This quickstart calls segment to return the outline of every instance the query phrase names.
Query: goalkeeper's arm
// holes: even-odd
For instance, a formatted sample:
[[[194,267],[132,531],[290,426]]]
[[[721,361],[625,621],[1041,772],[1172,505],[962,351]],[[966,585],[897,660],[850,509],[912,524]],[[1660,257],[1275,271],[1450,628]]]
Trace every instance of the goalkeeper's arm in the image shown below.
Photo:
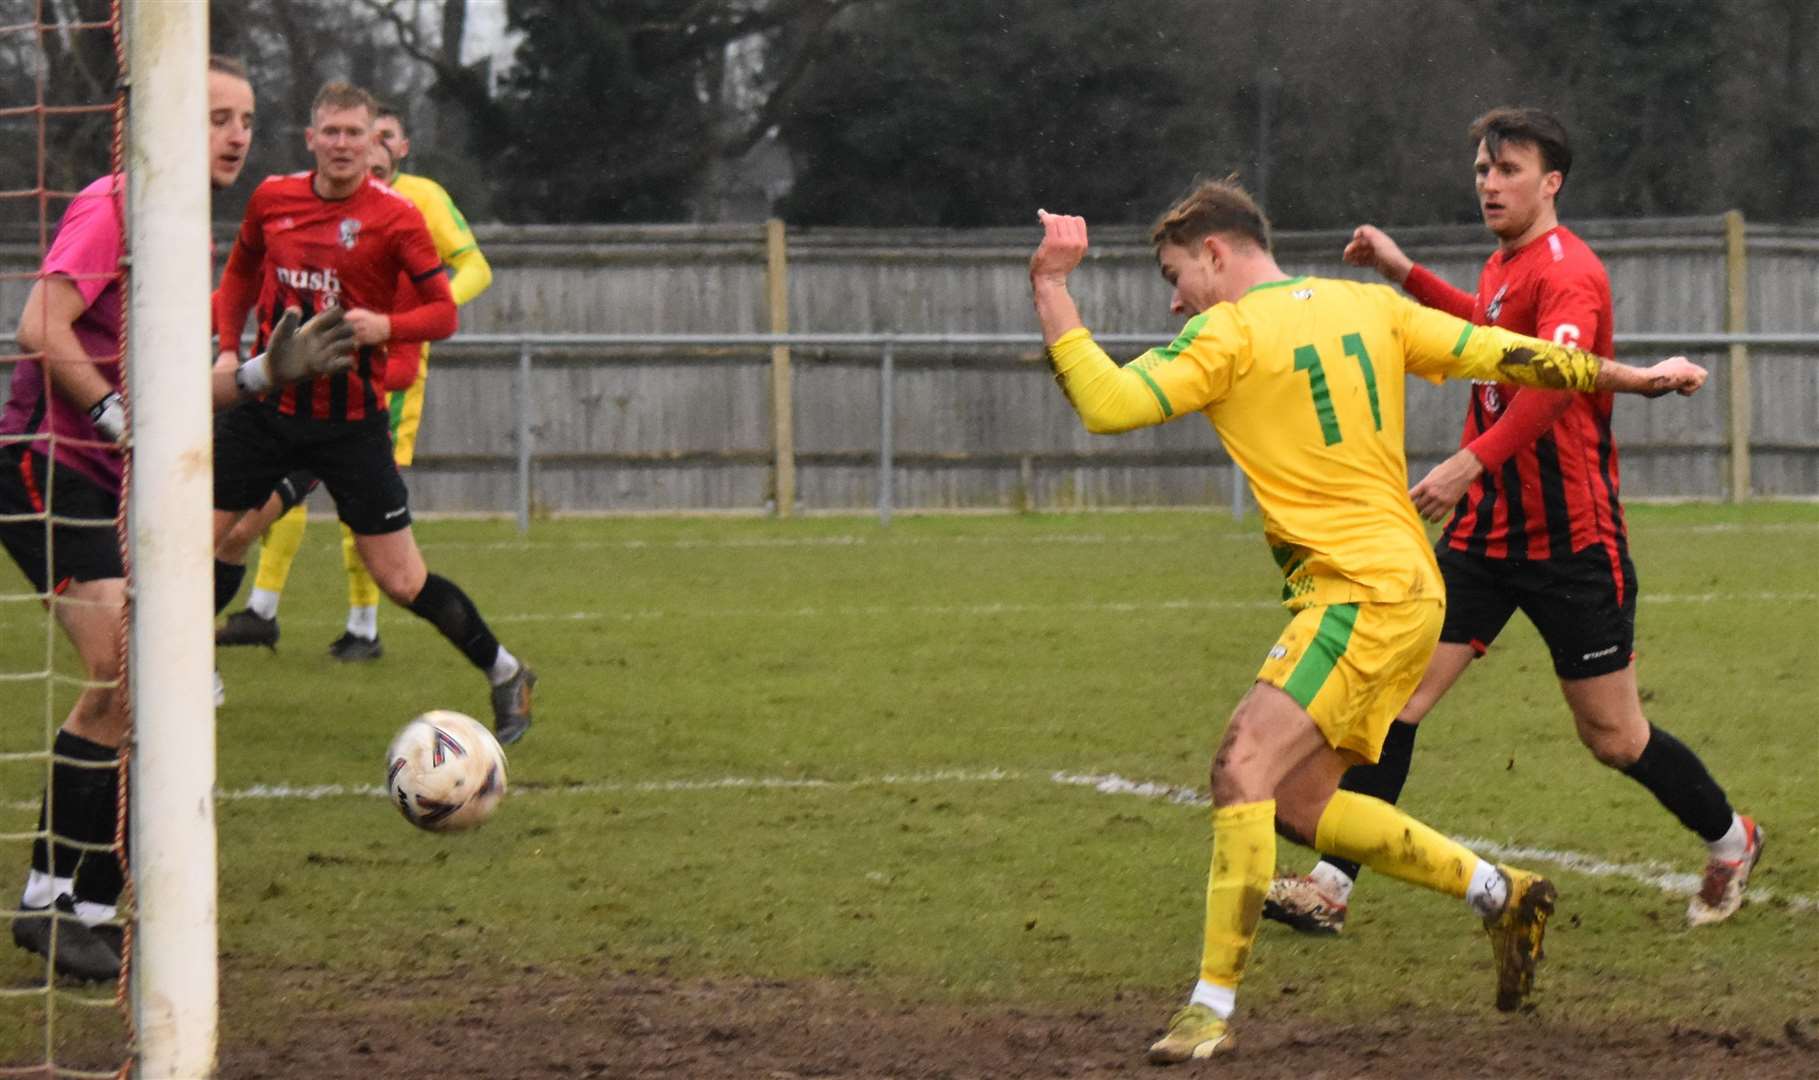
[[[333,374],[351,368],[355,354],[354,332],[341,307],[330,307],[299,326],[300,310],[288,308],[273,328],[265,352],[237,365],[224,350],[212,373],[211,392],[215,409],[225,408],[237,402],[295,382]]]
[[[97,359],[89,356],[73,328],[89,306],[75,284],[65,276],[50,276],[35,282],[20,317],[15,337],[22,351],[42,355],[44,368],[54,392],[69,403],[87,412],[98,433],[107,440],[118,441],[124,433],[125,409],[116,387],[97,365]]]

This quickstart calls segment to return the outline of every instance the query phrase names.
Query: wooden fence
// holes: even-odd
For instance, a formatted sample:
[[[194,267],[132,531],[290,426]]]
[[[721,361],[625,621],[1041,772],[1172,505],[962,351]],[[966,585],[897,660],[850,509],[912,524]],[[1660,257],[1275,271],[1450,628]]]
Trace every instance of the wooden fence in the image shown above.
[[[1037,233],[1032,229],[966,231],[785,230],[775,227],[539,228],[482,230],[481,241],[497,272],[494,288],[463,311],[464,333],[758,334],[763,333],[1028,334],[1028,344],[1010,347],[894,346],[892,496],[900,508],[934,509],[1223,504],[1230,499],[1230,461],[1199,417],[1118,438],[1086,436],[1052,385],[1036,341],[1024,267]],[[827,510],[868,509],[879,499],[880,345],[776,349],[748,346],[538,348],[532,352],[533,505],[547,511],[760,510]],[[1723,498],[1736,494],[1819,495],[1817,344],[1731,349],[1619,349],[1634,359],[1683,350],[1715,370],[1709,390],[1693,400],[1622,401],[1615,423],[1630,495]],[[1619,333],[1814,332],[1819,300],[1819,229],[1749,226],[1734,218],[1578,223],[1611,272]],[[510,396],[519,349],[459,342],[440,344],[414,493],[425,510],[499,511],[512,506],[516,445]],[[1093,253],[1073,281],[1084,314],[1096,331],[1169,336],[1176,324],[1141,229],[1095,229]],[[1411,467],[1417,474],[1457,448],[1464,388],[1411,386],[1408,423]],[[1478,227],[1399,231],[1412,254],[1467,289],[1491,246]],[[1282,234],[1277,253],[1290,272],[1366,277],[1338,262],[1344,233]]]
[[[782,226],[480,227],[478,237],[496,273],[492,288],[462,311],[462,334],[438,345],[412,486],[417,510],[508,514],[521,501],[521,427],[529,428],[528,501],[535,512],[841,511],[869,509],[879,498],[881,344],[793,347],[699,344],[702,334],[1026,334],[1013,346],[893,345],[892,498],[903,509],[994,509],[1223,504],[1230,500],[1231,464],[1202,418],[1113,438],[1086,435],[1051,382],[1037,342],[1024,267],[1038,231],[1029,229],[931,230],[786,229]],[[1572,223],[1608,265],[1619,336],[1749,331],[1815,335],[1813,343],[1618,350],[1636,359],[1682,350],[1714,369],[1714,382],[1694,400],[1621,401],[1615,423],[1628,495],[1708,498],[1819,495],[1819,274],[1819,228],[1747,225],[1736,217]],[[1073,282],[1084,316],[1095,331],[1169,337],[1176,326],[1142,229],[1096,228],[1093,250]],[[1415,384],[1409,396],[1409,451],[1415,475],[1457,448],[1465,389]],[[1397,230],[1411,254],[1466,289],[1493,245],[1478,226]],[[1344,233],[1283,233],[1276,252],[1288,271],[1366,277],[1339,262]],[[694,335],[685,345],[540,345],[526,349],[503,339],[528,334]],[[0,313],[18,310],[26,281],[0,279]],[[0,271],[30,270],[31,251],[0,248]]]

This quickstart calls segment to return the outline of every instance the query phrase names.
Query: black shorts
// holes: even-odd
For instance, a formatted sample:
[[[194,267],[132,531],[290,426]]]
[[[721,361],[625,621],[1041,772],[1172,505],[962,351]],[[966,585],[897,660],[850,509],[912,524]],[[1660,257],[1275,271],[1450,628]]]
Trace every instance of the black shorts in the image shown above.
[[[313,473],[306,469],[298,469],[287,475],[280,481],[274,493],[280,500],[282,511],[287,512],[299,504],[319,486],[320,482]]]
[[[47,528],[44,520],[0,520],[0,541],[39,593],[59,592],[70,583],[125,577],[117,529],[118,497],[66,464],[51,468],[43,454],[14,444],[0,452],[0,519],[44,514],[47,504],[57,520]]]
[[[303,468],[314,474],[333,497],[340,519],[357,535],[378,535],[397,531],[411,525],[406,487],[394,462],[385,416],[354,422],[315,421],[283,415],[263,404],[246,404],[218,413],[215,420],[214,504],[217,511],[242,512],[262,506],[288,474]]]
[[[1517,608],[1527,615],[1549,648],[1556,674],[1562,679],[1584,679],[1620,671],[1632,662],[1637,586],[1634,568],[1626,553],[1615,556],[1603,546],[1588,547],[1563,558],[1541,560],[1499,559],[1463,553],[1442,545],[1437,554],[1447,594],[1447,611],[1441,635],[1443,643],[1469,644],[1482,656]]]

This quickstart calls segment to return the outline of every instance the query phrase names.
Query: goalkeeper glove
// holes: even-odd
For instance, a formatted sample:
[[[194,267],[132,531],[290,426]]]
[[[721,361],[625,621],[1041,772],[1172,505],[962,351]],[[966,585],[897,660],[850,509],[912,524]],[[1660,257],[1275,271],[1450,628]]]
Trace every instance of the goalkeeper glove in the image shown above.
[[[274,387],[345,371],[353,365],[355,353],[354,330],[346,321],[345,312],[337,305],[318,313],[298,328],[301,312],[295,308],[288,308],[273,328],[265,352],[241,365],[236,372],[236,386],[245,394],[263,393]]]

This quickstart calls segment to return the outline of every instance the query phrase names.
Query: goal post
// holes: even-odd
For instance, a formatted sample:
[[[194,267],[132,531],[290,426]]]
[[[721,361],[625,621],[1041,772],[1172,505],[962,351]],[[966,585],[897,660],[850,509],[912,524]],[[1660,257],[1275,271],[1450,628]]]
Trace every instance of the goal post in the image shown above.
[[[123,165],[128,179],[127,379],[131,440],[127,519],[131,613],[128,635],[130,692],[134,710],[130,781],[132,885],[135,915],[131,968],[132,1010],[138,1041],[135,1077],[194,1080],[215,1074],[218,1018],[217,869],[214,791],[216,758],[212,687],[212,436],[209,386],[210,196],[207,163],[207,4],[126,0],[121,10],[127,61],[127,124]]]

